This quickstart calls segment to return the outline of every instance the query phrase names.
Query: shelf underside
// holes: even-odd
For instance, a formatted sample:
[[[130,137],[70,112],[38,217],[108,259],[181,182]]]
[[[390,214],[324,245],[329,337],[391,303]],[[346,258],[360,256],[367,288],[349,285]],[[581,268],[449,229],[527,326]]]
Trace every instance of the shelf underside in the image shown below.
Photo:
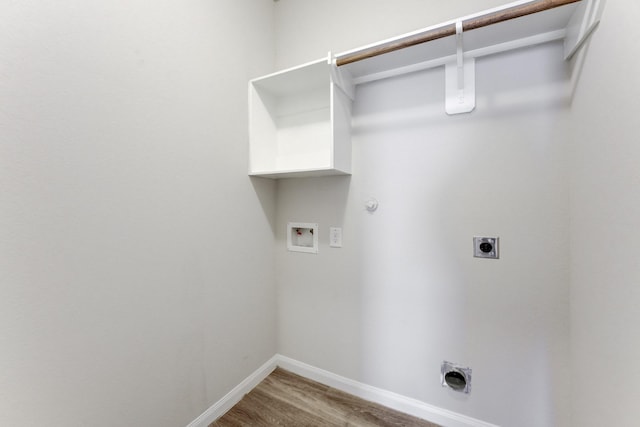
[[[295,178],[314,177],[329,176],[342,175],[346,176],[352,173],[333,168],[322,169],[321,167],[316,169],[300,169],[288,170],[266,171],[260,171],[250,172],[250,176],[269,178],[275,179],[282,178]]]

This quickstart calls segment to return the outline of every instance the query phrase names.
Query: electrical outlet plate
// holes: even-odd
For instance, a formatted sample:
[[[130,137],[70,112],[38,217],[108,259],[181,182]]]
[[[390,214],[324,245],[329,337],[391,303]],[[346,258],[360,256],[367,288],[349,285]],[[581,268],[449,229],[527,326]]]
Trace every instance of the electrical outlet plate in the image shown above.
[[[495,259],[499,259],[499,237],[473,237],[474,245],[474,257],[482,258]]]
[[[342,228],[338,227],[330,227],[329,238],[329,246],[335,248],[341,248],[342,246]]]

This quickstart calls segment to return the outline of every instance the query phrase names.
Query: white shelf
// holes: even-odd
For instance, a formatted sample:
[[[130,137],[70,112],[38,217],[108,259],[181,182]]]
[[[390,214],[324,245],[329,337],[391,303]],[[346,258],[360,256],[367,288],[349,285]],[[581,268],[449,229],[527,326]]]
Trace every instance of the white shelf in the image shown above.
[[[463,32],[463,46],[464,58],[474,58],[513,49],[565,38],[573,17],[577,10],[591,0],[585,0],[545,11]],[[444,65],[457,61],[457,36],[453,35],[347,64],[339,67],[340,72],[357,84]],[[463,17],[427,28],[336,55],[336,60],[365,51],[391,44],[400,43],[417,35],[452,26],[458,21],[466,21],[492,13],[533,2],[529,1],[520,1],[479,13]]]
[[[324,59],[286,70],[253,80],[249,83],[250,123],[250,175],[274,178],[317,176],[344,174],[350,174],[351,152],[350,132],[351,120],[351,101],[331,80],[331,63]]]
[[[250,121],[250,175],[277,178],[351,174],[351,105],[355,92],[354,85],[445,65],[446,113],[451,114],[469,113],[475,108],[475,58],[557,40],[565,40],[565,59],[570,58],[597,26],[606,0],[566,0],[557,2],[550,0],[522,0],[370,45],[253,80],[249,83]]]

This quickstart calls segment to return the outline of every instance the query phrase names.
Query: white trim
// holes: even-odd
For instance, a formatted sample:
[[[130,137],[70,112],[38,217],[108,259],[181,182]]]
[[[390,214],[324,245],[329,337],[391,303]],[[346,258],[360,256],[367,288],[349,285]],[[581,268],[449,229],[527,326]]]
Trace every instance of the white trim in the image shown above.
[[[207,427],[213,422],[227,412],[247,394],[269,375],[277,366],[278,355],[275,355],[253,373],[234,388],[221,399],[215,403],[186,427]]]
[[[281,355],[276,355],[276,362],[278,366],[289,371],[321,383],[364,399],[440,425],[444,427],[498,427],[497,425],[486,422],[431,405],[426,403],[349,379],[295,360]]]
[[[243,381],[219,401],[214,404],[186,427],[206,427],[228,411],[277,367],[279,367],[294,373],[364,399],[440,425],[444,427],[499,427],[496,425],[444,409],[410,398],[349,379],[276,353],[276,355]]]

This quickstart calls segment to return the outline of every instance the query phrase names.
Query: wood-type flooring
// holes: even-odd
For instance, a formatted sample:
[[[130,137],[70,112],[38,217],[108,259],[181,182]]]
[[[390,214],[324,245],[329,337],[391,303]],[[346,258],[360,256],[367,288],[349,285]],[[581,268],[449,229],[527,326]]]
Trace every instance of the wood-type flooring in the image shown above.
[[[278,368],[264,380],[229,411],[208,427],[256,427],[269,426],[292,427],[324,426],[361,427],[387,426],[426,427],[438,427],[437,425],[359,398]]]

